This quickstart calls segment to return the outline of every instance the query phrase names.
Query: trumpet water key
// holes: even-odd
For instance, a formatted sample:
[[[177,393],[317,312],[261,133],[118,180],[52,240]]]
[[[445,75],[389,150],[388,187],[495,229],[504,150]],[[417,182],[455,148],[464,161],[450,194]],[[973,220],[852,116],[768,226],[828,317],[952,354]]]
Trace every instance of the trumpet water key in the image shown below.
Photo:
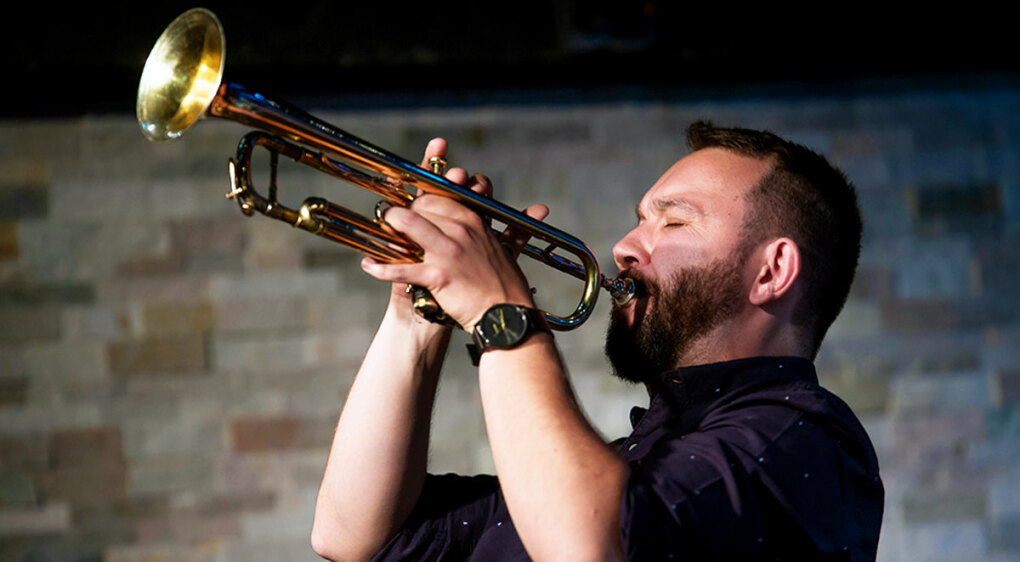
[[[175,139],[204,116],[230,119],[260,130],[244,134],[229,165],[231,190],[226,196],[236,201],[246,216],[258,212],[349,247],[386,263],[409,263],[422,260],[420,248],[381,220],[381,207],[377,205],[375,218],[366,217],[322,198],[310,197],[297,209],[288,208],[277,201],[276,168],[280,154],[381,196],[380,204],[408,206],[418,191],[450,197],[476,212],[529,235],[532,241],[523,247],[521,253],[585,282],[582,296],[573,312],[564,317],[544,312],[550,327],[560,330],[574,329],[586,320],[594,308],[600,288],[607,289],[621,305],[632,297],[636,287],[629,279],[611,279],[601,274],[595,256],[581,240],[488,197],[481,196],[444,178],[438,166],[429,171],[316,118],[280,100],[273,100],[236,84],[224,82],[225,40],[222,25],[212,12],[198,7],[177,17],[157,40],[144,66],[138,92],[136,114],[144,136],[155,141]],[[251,183],[251,157],[254,147],[262,147],[270,152],[270,179],[267,196],[259,195]],[[442,313],[427,295],[415,295],[416,309],[435,319]]]

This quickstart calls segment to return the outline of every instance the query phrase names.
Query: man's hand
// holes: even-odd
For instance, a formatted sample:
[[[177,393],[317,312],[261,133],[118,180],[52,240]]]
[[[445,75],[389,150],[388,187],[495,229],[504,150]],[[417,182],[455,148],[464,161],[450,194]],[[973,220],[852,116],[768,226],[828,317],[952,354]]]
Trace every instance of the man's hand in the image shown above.
[[[449,315],[468,331],[491,305],[503,302],[534,306],[526,280],[515,263],[516,254],[529,237],[511,228],[501,234],[494,232],[487,217],[482,217],[448,197],[432,194],[419,195],[409,209],[395,207],[386,211],[385,219],[391,226],[416,242],[424,250],[424,262],[416,264],[385,264],[367,257],[362,260],[362,268],[377,279],[395,282],[393,297],[407,301],[407,297],[396,295],[407,283],[426,287]],[[488,178],[479,174],[469,178],[467,172],[460,168],[453,168],[446,175],[447,179],[483,195],[491,196],[492,186]],[[447,145],[442,139],[434,139],[425,151],[424,163],[434,156],[445,156]],[[549,212],[544,205],[534,205],[526,210],[529,216],[541,220]]]

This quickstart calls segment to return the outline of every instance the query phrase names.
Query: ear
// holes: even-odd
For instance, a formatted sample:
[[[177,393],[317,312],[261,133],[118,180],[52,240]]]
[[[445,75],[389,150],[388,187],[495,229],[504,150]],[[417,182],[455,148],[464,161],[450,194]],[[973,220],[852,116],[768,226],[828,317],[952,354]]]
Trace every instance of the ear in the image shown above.
[[[761,266],[755,278],[750,291],[749,299],[752,304],[759,306],[778,300],[791,291],[795,282],[799,277],[801,269],[801,255],[798,247],[793,240],[784,237],[773,240],[761,250],[759,255],[762,259]]]

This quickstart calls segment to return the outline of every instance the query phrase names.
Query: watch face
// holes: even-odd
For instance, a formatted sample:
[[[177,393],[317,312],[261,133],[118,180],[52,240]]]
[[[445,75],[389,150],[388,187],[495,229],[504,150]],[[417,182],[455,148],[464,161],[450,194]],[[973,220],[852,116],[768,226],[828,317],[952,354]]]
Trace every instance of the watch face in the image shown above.
[[[483,317],[479,326],[481,333],[490,347],[505,347],[514,345],[520,341],[528,331],[528,323],[524,311],[514,305],[499,305],[489,309]]]

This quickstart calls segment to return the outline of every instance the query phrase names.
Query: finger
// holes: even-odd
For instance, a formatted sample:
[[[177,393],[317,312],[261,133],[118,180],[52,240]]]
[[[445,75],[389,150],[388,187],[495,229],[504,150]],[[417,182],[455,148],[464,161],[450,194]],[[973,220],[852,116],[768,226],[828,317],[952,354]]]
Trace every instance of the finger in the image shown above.
[[[458,185],[464,185],[468,180],[468,172],[463,168],[455,167],[448,170],[445,175],[446,179]]]
[[[411,284],[423,286],[427,279],[427,270],[420,264],[387,264],[366,256],[362,259],[361,264],[362,269],[371,276],[379,280],[403,284]]]
[[[425,254],[432,253],[442,255],[453,251],[453,243],[437,223],[446,224],[455,222],[448,219],[441,213],[434,213],[422,212],[419,208],[407,209],[400,207],[391,207],[384,214],[382,219],[395,230],[403,234],[419,246]],[[424,195],[416,199],[412,206],[421,207],[423,201],[434,199],[442,201],[448,199],[443,197],[431,195]]]
[[[491,198],[493,191],[493,187],[491,182],[487,176],[480,174],[475,174],[463,185],[479,196],[486,198]],[[480,212],[483,224],[488,228],[492,229],[492,217],[484,213]]]
[[[436,157],[445,158],[448,150],[448,144],[446,140],[442,138],[432,138],[429,142],[426,147],[422,161],[421,167],[431,171],[431,167],[429,162],[431,158]]]
[[[487,197],[491,197],[493,192],[493,186],[490,179],[486,176],[481,174],[476,174],[464,185],[478,194]]]
[[[524,246],[531,238],[531,234],[526,229],[508,226],[501,235],[500,239],[502,244],[513,252],[512,256],[516,257]],[[549,208],[545,205],[539,204],[529,206],[525,211],[525,215],[542,222],[549,214]]]
[[[532,205],[525,209],[525,214],[534,219],[539,221],[543,221],[548,215],[550,211],[546,205],[542,204],[536,204]]]
[[[417,198],[411,205],[411,209],[433,223],[449,236],[459,240],[470,231],[486,231],[491,229],[491,218],[477,212],[470,207],[470,203],[463,203],[453,198],[435,194],[428,194]]]
[[[433,167],[431,160],[434,158],[440,158],[445,160],[448,150],[448,142],[442,138],[438,137],[430,140],[426,147],[420,167],[432,173]],[[416,195],[421,195],[423,191],[419,186]]]

